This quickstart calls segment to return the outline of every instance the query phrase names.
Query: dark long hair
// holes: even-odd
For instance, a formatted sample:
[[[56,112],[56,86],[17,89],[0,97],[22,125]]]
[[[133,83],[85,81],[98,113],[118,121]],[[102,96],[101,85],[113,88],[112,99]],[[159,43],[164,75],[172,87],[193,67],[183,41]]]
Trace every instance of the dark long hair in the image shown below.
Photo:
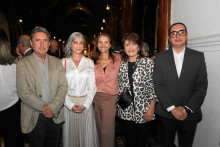
[[[2,28],[0,31],[0,65],[8,65],[8,64],[10,65],[14,63],[14,58],[11,53],[11,47],[6,34],[4,30]]]
[[[98,43],[99,37],[104,36],[108,37],[110,41],[111,46],[109,50],[109,55],[110,59],[112,59],[114,63],[115,59],[115,58],[113,54],[114,52],[114,48],[112,39],[110,35],[106,33],[103,33],[99,35],[98,36],[95,41],[94,51],[93,54],[92,58],[94,62],[94,64],[96,64],[99,58],[99,57],[101,54],[100,50],[98,48]]]
[[[129,58],[124,49],[124,44],[126,40],[127,40],[134,43],[138,44],[139,48],[138,53],[138,58],[142,58],[143,57],[142,48],[142,43],[139,36],[135,33],[128,33],[124,35],[122,39],[122,43],[123,47],[120,53],[121,55],[122,62],[123,61],[127,62]]]

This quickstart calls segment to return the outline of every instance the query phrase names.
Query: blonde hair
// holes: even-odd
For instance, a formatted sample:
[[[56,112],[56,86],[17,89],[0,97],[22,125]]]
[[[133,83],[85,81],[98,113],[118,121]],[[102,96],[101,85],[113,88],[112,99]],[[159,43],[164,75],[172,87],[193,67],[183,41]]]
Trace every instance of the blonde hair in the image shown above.
[[[10,64],[14,63],[14,58],[11,54],[11,49],[10,44],[7,38],[5,31],[2,28],[0,31],[0,65],[8,65],[6,64],[12,65]]]

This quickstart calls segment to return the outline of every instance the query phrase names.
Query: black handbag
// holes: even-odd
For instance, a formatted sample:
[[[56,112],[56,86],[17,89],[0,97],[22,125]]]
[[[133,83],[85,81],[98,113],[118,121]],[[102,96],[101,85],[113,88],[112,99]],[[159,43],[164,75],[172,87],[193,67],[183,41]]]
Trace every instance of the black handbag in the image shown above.
[[[119,97],[118,98],[117,102],[120,107],[124,110],[125,109],[133,102],[133,98],[129,92],[129,88],[125,88],[121,94],[117,96]]]

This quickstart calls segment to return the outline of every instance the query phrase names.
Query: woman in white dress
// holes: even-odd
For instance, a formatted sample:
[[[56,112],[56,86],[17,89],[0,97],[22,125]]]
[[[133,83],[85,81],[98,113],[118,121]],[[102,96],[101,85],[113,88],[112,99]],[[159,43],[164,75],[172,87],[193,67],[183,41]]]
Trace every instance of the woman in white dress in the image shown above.
[[[98,139],[96,125],[94,115],[92,102],[96,91],[95,79],[94,68],[94,64],[92,60],[82,55],[85,40],[82,34],[78,32],[75,32],[71,34],[65,47],[65,52],[66,58],[62,59],[63,64],[66,71],[66,75],[68,82],[68,91],[65,99],[64,108],[64,112],[65,122],[63,125],[63,147],[98,147]]]

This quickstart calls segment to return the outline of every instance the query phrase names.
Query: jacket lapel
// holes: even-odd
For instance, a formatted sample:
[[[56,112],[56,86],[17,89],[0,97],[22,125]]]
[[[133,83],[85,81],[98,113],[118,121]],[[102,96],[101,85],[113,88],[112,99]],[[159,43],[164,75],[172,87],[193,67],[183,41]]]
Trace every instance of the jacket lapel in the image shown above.
[[[36,56],[35,58],[34,54],[31,54],[29,60],[30,58],[29,63],[30,63],[32,68],[30,69],[34,71],[33,72],[36,77],[37,84],[38,86],[36,87],[40,88],[37,90],[42,91],[42,88],[41,77],[39,69],[38,64],[36,60]]]
[[[49,85],[50,91],[54,88],[50,87],[52,86],[52,82],[53,76],[52,78],[53,74],[52,72],[55,70],[53,70],[53,66],[52,65],[54,64],[50,63],[53,61],[50,60],[50,56],[48,55],[47,55],[48,69],[48,75]]]
[[[167,52],[168,52],[167,56],[169,57],[167,57],[169,65],[169,70],[170,70],[172,75],[174,75],[172,76],[176,78],[174,79],[178,79],[178,76],[175,63],[173,53],[173,51],[171,47]]]
[[[190,60],[189,62],[190,54],[189,50],[186,46],[185,51],[184,58],[181,72],[180,74],[180,78],[178,79],[182,79],[187,71],[188,69],[188,67],[186,66],[190,65]]]

